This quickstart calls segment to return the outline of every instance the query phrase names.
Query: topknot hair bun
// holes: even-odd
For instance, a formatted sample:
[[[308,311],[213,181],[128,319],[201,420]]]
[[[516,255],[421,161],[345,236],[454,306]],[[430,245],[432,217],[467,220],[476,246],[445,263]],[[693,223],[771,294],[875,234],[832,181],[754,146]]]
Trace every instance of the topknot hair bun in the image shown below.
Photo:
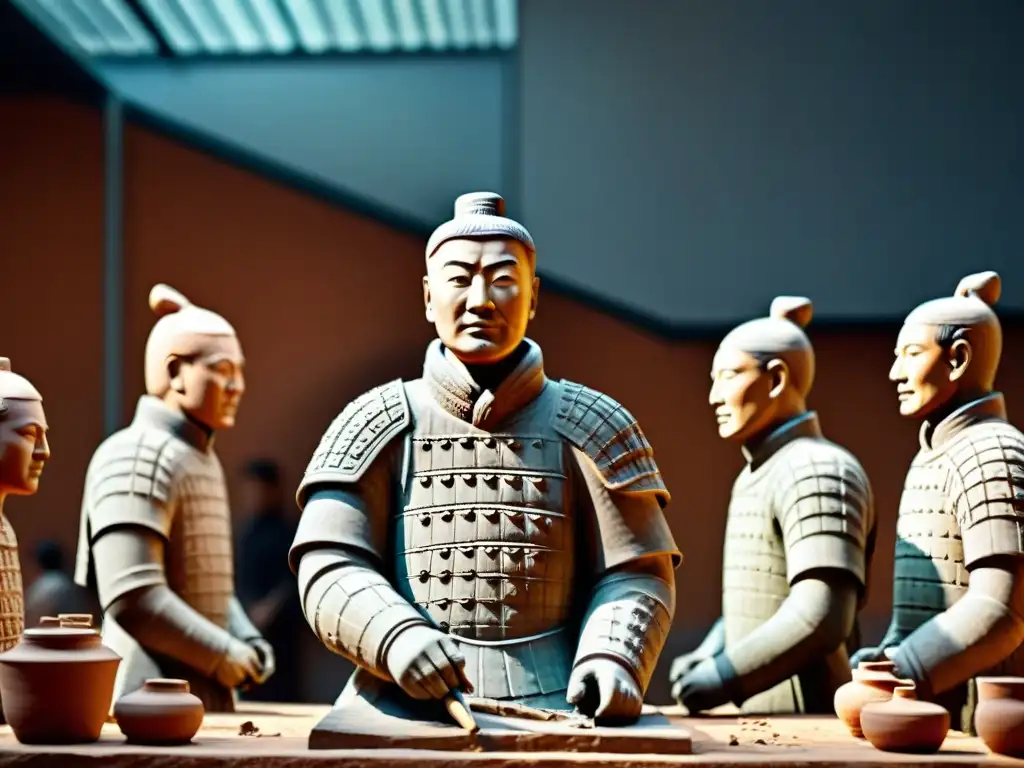
[[[975,296],[990,307],[997,303],[1001,294],[1001,279],[995,271],[985,271],[969,275],[960,280],[955,292],[956,296]]]
[[[175,313],[186,307],[191,306],[191,302],[181,293],[168,285],[161,283],[152,288],[149,295],[149,305],[153,312],[159,317]]]
[[[812,319],[813,307],[811,300],[807,297],[795,296],[779,296],[772,301],[769,312],[771,317],[789,320],[801,328],[805,328]]]

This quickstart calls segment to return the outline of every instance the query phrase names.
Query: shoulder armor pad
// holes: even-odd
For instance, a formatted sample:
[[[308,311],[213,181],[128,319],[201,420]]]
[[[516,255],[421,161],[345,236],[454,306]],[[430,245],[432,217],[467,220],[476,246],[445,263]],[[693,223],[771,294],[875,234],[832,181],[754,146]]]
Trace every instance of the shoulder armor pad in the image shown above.
[[[159,429],[127,429],[113,435],[100,446],[94,455],[89,472],[92,504],[97,506],[106,496],[129,495],[165,504],[170,500],[175,469],[180,453],[171,434]]]
[[[592,460],[609,489],[627,492],[654,492],[663,508],[671,497],[653,457],[653,449],[632,414],[614,399],[586,386],[562,379],[559,403],[554,418],[553,426],[558,433]]]
[[[962,509],[967,523],[992,515],[1007,515],[1019,519],[1024,517],[1024,435],[1011,424],[1004,422],[988,422],[964,430],[952,440],[947,451],[962,484],[962,495],[967,507]]]
[[[357,482],[385,447],[411,424],[410,408],[402,379],[396,379],[363,394],[348,404],[326,430],[307,467],[296,496],[301,508],[305,504],[304,491],[314,484],[326,483],[347,484]]]

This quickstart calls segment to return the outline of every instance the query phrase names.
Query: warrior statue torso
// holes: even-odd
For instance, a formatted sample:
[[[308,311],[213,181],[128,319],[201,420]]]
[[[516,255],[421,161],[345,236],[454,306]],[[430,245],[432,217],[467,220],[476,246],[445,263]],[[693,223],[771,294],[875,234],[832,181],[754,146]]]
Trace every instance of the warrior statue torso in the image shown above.
[[[605,569],[647,552],[677,552],[660,512],[639,537],[626,536],[613,511],[596,507],[581,462],[590,461],[589,473],[602,476],[608,486],[627,491],[667,494],[645,438],[628,413],[614,400],[578,384],[545,378],[539,349],[530,341],[527,356],[492,396],[474,397],[473,386],[435,340],[429,349],[423,378],[408,382],[394,381],[370,391],[347,408],[326,433],[312,459],[299,490],[300,502],[310,486],[355,474],[373,462],[381,480],[363,480],[363,495],[384,511],[387,533],[361,549],[381,550],[382,575],[436,627],[458,639],[476,696],[564,709],[566,689],[579,639],[580,623],[591,590]],[[317,626],[319,636],[330,637],[333,628]],[[306,535],[301,527],[294,547],[302,546]]]
[[[13,648],[19,641],[24,629],[24,604],[22,578],[19,558],[17,537],[13,528],[5,515],[0,514],[0,653]]]
[[[894,573],[894,598],[892,623],[885,646],[898,644],[926,621],[947,610],[966,594],[970,580],[968,569],[985,558],[995,555],[1024,555],[1024,434],[1007,422],[1003,396],[997,392],[962,407],[936,425],[923,422],[920,435],[921,447],[908,472],[899,508]],[[1024,653],[1019,649],[986,674],[1024,675]]]
[[[90,543],[105,531],[116,526],[139,526],[158,535],[164,542],[164,570],[168,586],[193,609],[218,626],[226,629],[234,586],[230,513],[223,471],[206,432],[179,413],[172,412],[158,398],[142,396],[133,423],[106,439],[96,450],[86,476],[76,580],[83,584],[92,565]],[[104,642],[124,658],[118,673],[115,696],[137,689],[149,677],[183,677],[211,712],[233,708],[232,691],[181,662],[146,652],[108,613],[103,622]],[[122,594],[131,586],[123,582],[116,590]],[[119,579],[129,582],[134,575],[125,572]]]
[[[870,559],[870,543],[874,526],[870,485],[860,464],[847,450],[823,438],[815,413],[810,412],[783,425],[747,454],[748,465],[735,481],[729,506],[724,551],[722,612],[726,651],[768,621],[780,608],[796,578],[815,569],[841,569],[849,572],[862,584],[866,583],[865,549]],[[797,675],[745,700],[742,711],[788,713],[831,713],[834,690],[849,678],[849,662],[845,647],[838,647],[823,658],[813,658]]]

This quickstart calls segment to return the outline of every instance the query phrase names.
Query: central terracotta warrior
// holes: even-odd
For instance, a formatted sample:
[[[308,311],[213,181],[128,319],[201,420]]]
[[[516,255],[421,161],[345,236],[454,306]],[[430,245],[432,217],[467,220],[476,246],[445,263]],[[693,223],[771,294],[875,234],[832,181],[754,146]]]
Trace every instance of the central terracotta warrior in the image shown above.
[[[352,401],[331,424],[313,455],[296,495],[303,514],[290,554],[308,622],[324,644],[359,667],[338,703],[365,684],[396,686],[415,699],[439,699],[459,688],[488,699],[612,718],[637,716],[671,622],[675,603],[673,570],[680,558],[662,512],[670,498],[647,440],[629,411],[608,396],[580,384],[546,378],[540,348],[524,335],[539,301],[534,242],[524,226],[504,216],[504,200],[492,193],[471,193],[456,200],[454,218],[436,229],[426,246],[425,314],[441,337],[428,347],[422,379],[386,383]]]
[[[896,384],[901,415],[920,420],[919,449],[908,471],[898,513],[894,574],[893,613],[889,630],[878,647],[862,649],[854,656],[856,662],[890,656],[900,676],[914,680],[922,696],[932,697],[951,710],[953,727],[969,732],[973,727],[974,698],[970,681],[979,674],[1024,675],[1024,435],[1007,420],[1005,399],[993,388],[1003,345],[1000,323],[992,308],[1001,293],[1001,280],[994,271],[965,276],[953,295],[925,302],[909,313],[899,334],[890,379]]]
[[[874,546],[875,519],[871,486],[858,460],[848,450],[824,438],[817,414],[805,405],[816,373],[814,350],[803,329],[813,314],[810,301],[801,297],[778,297],[766,317],[747,322],[732,330],[722,341],[714,358],[709,402],[715,410],[720,436],[741,446],[747,464],[735,482],[728,511],[724,553],[722,616],[699,649],[676,660],[670,672],[674,696],[693,713],[731,702],[747,713],[832,713],[834,691],[851,677],[846,647],[867,589],[869,564]]]
[[[232,427],[244,387],[242,350],[234,329],[222,316],[194,305],[168,286],[156,285],[150,295],[150,306],[159,316],[146,344],[146,394],[140,398],[132,424],[108,437],[97,449],[86,474],[75,581],[85,586],[93,573],[104,612],[103,641],[125,659],[118,669],[114,699],[141,687],[147,677],[185,678],[208,712],[234,710],[234,686],[265,680],[274,669],[273,650],[249,620],[234,593],[230,512],[222,467],[213,449],[215,430]]]

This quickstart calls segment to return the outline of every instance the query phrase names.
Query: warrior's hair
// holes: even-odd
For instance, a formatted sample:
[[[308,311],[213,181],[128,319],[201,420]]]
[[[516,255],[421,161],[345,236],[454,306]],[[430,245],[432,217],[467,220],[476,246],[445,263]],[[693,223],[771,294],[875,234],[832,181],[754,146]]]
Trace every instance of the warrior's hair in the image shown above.
[[[501,196],[491,192],[472,192],[461,195],[455,202],[453,218],[439,226],[429,238],[425,253],[428,260],[444,242],[455,239],[499,238],[517,241],[523,245],[532,264],[535,259],[535,245],[530,233],[522,224],[505,216],[505,201]]]
[[[201,352],[201,338],[211,336],[236,336],[234,328],[221,316],[211,311],[194,305],[182,294],[166,284],[157,284],[151,290],[149,297],[150,308],[159,318],[152,328],[147,341],[145,353],[145,377],[147,393],[161,397],[170,388],[170,378],[166,362],[173,356],[187,358]]]
[[[735,349],[752,355],[764,364],[773,359],[781,359],[787,364],[793,386],[804,398],[808,395],[813,385],[815,373],[815,357],[813,347],[803,329],[812,320],[813,306],[809,298],[797,296],[778,296],[771,304],[768,317],[760,318],[739,325],[728,334],[719,345],[719,349]]]
[[[10,359],[5,357],[0,357],[0,420],[4,419],[9,411],[8,400],[19,400],[42,401],[42,396],[34,386],[24,377],[13,372]]]

